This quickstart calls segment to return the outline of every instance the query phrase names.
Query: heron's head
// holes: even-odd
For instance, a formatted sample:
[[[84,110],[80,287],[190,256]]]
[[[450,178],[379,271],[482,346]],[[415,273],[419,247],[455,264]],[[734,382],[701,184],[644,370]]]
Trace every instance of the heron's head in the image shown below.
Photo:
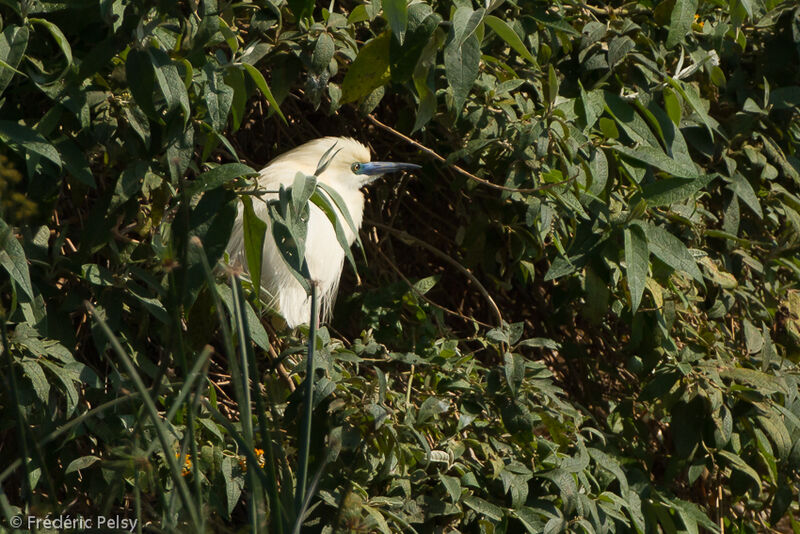
[[[320,181],[327,183],[336,188],[350,188],[357,189],[370,183],[385,174],[405,170],[412,170],[422,168],[418,165],[409,163],[385,162],[375,162],[371,161],[369,149],[364,145],[350,138],[338,137],[326,137],[309,142],[294,150],[305,150],[309,163],[313,162],[315,170],[320,163],[330,158],[330,161],[324,171],[319,176]]]

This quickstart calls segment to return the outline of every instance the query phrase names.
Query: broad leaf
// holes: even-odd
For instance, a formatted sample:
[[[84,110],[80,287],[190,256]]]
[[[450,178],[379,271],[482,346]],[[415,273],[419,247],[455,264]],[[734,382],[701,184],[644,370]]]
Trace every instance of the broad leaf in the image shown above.
[[[624,234],[624,240],[627,283],[630,291],[632,312],[635,313],[639,307],[647,279],[647,275],[649,267],[649,251],[646,237],[641,227],[633,225],[625,229]]]

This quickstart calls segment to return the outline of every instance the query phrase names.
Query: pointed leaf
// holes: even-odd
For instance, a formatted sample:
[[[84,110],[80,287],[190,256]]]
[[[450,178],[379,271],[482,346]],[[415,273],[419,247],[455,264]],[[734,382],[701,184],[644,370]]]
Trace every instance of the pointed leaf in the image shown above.
[[[657,206],[668,205],[686,200],[705,187],[718,176],[715,174],[705,174],[692,178],[671,178],[658,180],[642,186],[642,194],[650,206]]]
[[[445,73],[449,84],[453,91],[454,109],[459,115],[464,105],[467,97],[479,73],[480,53],[480,42],[476,36],[472,35],[464,41],[462,45],[458,45],[454,37],[446,47],[444,54]]]
[[[732,190],[760,219],[764,217],[759,200],[751,184],[742,174],[737,171],[735,171],[731,177],[731,182],[728,187],[728,189]]]
[[[369,95],[374,90],[385,85],[391,79],[389,52],[391,37],[391,32],[386,31],[366,43],[360,50],[358,55],[349,68],[342,83],[342,95],[341,100],[342,104],[359,100]]]
[[[695,91],[693,86],[667,76],[666,81],[679,92],[683,98],[696,113],[709,132],[709,136],[713,139],[713,130],[716,126],[717,122],[709,116],[701,98]]]
[[[674,176],[686,178],[697,178],[697,171],[691,166],[675,160],[666,155],[661,149],[650,146],[640,146],[635,148],[631,148],[620,145],[613,145],[612,149],[624,155],[655,167]]]
[[[403,44],[404,39],[408,24],[408,16],[406,0],[382,0],[382,6],[384,11],[384,15],[390,26],[393,35],[397,38],[399,43]]]
[[[487,25],[515,51],[526,60],[533,65],[537,65],[537,62],[515,31],[503,20],[491,15],[487,15],[484,19]]]
[[[641,227],[633,225],[625,229],[624,234],[625,257],[626,267],[627,281],[631,297],[631,305],[632,313],[636,312],[639,306],[647,280],[647,276],[649,265],[649,251],[646,237]]]
[[[703,285],[703,278],[695,260],[684,243],[679,239],[666,230],[650,223],[644,223],[636,222],[635,224],[643,228],[646,237],[649,250],[662,261],[677,271],[686,273]]]
[[[17,151],[23,151],[28,154],[40,156],[50,161],[60,168],[62,165],[62,160],[56,148],[45,138],[33,129],[15,122],[4,120],[0,120],[0,139]]]
[[[7,225],[1,218],[0,221],[0,264],[9,274],[11,278],[22,290],[26,294],[30,301],[34,301],[35,298],[31,283],[28,266],[24,251],[22,246],[14,235],[12,228]]]
[[[184,124],[188,123],[191,113],[188,93],[177,67],[167,53],[159,49],[152,48],[147,49],[152,61],[154,78],[165,100],[169,112],[179,108],[182,110]]]
[[[243,207],[243,233],[245,252],[249,272],[251,276],[251,281],[256,291],[256,295],[261,295],[261,280],[263,256],[263,252],[267,229],[267,223],[257,216],[253,208],[252,199],[247,195],[243,195],[241,199]]]
[[[669,49],[682,42],[687,35],[691,33],[691,28],[697,7],[698,0],[676,0],[670,16],[669,28],[665,46]]]
[[[247,165],[240,163],[229,163],[215,167],[200,175],[195,179],[186,185],[186,195],[191,196],[214,189],[221,186],[230,181],[242,176],[258,174],[256,171]]]
[[[25,26],[20,26],[8,25],[0,35],[0,59],[4,63],[0,69],[0,95],[10,83],[16,73],[20,73],[17,69],[25,53],[27,47],[29,36],[29,29]]]
[[[280,108],[278,103],[260,71],[254,66],[244,62],[242,65],[247,73],[248,73],[258,88],[267,100],[273,110],[277,113],[284,123],[288,125],[286,118]]]

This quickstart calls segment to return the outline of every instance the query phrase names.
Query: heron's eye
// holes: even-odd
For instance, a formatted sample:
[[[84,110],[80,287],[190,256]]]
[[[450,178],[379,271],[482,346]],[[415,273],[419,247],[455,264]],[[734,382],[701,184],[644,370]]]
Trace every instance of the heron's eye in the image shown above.
[[[360,171],[361,167],[361,164],[359,163],[353,163],[351,166],[351,171],[356,174]]]

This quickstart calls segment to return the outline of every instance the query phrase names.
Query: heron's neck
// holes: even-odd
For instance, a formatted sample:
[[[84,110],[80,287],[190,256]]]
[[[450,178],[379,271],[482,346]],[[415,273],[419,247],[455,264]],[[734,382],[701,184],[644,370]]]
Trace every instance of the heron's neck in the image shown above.
[[[340,190],[340,193],[347,207],[356,230],[360,229],[363,221],[364,197],[360,190],[356,189],[349,189],[344,191]],[[344,224],[346,234],[347,234],[349,242],[352,243],[355,239],[356,235],[351,232],[349,225]]]

